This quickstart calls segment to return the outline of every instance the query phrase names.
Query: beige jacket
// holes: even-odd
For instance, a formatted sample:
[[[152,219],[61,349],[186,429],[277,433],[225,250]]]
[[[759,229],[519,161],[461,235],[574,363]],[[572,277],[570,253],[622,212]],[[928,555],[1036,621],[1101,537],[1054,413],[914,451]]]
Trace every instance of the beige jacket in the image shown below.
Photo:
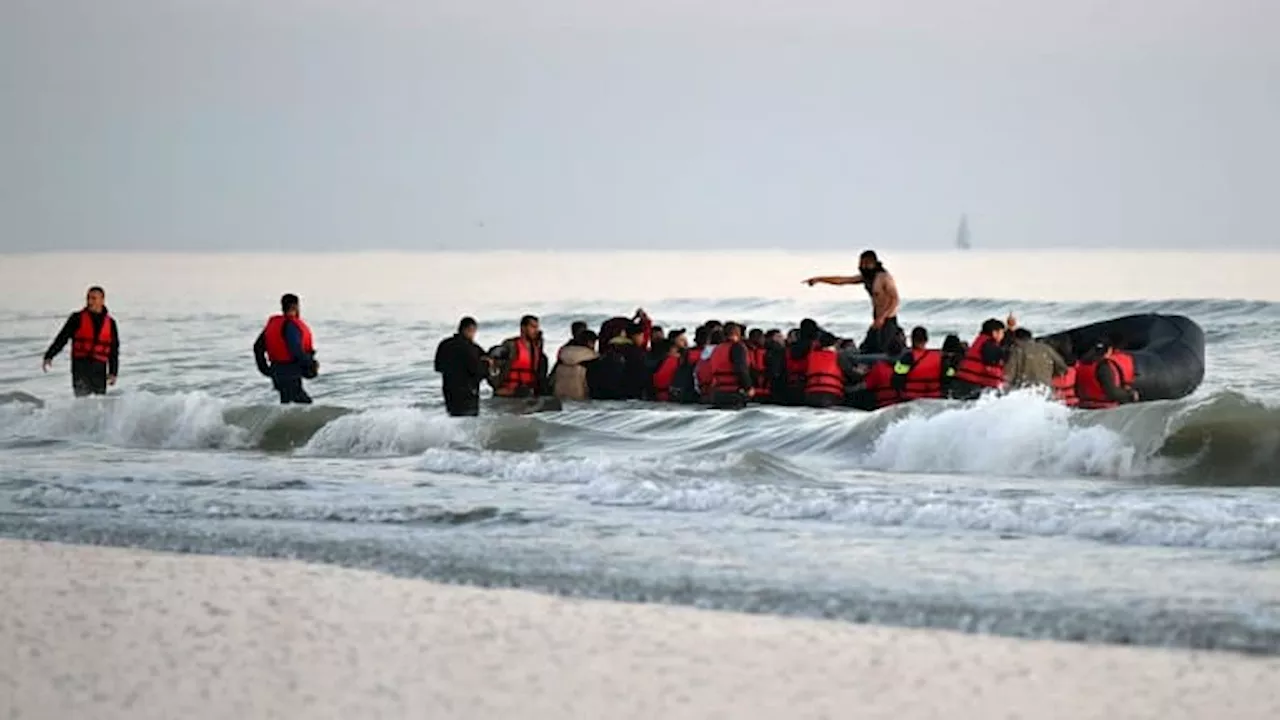
[[[589,400],[586,369],[582,364],[599,357],[594,350],[576,345],[567,345],[561,348],[557,356],[557,362],[553,377],[554,397],[564,400]]]

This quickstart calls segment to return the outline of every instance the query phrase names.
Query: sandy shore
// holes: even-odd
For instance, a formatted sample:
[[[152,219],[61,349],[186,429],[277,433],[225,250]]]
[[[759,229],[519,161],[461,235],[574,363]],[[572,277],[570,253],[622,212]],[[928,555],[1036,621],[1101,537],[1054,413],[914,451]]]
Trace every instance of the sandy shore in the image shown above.
[[[3,540],[0,547],[0,713],[9,718],[611,718],[1142,718],[1280,718],[1280,661],[1231,655],[1030,641],[616,603],[568,600],[519,591],[470,589],[295,562],[193,556]]]

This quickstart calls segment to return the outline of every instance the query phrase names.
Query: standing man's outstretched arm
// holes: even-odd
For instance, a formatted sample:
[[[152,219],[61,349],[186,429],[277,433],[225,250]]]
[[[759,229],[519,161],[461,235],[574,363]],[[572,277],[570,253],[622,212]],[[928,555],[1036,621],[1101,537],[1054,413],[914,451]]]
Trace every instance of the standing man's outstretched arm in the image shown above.
[[[861,284],[864,279],[860,276],[817,276],[805,279],[802,283],[812,286],[816,284],[843,285]]]

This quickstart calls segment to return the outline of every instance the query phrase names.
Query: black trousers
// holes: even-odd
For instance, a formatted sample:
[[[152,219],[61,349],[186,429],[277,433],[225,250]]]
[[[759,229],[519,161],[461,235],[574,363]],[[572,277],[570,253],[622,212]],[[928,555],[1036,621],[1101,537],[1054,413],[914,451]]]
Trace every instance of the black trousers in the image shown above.
[[[444,386],[442,390],[448,415],[456,417],[477,416],[479,412],[479,388]]]
[[[108,367],[106,363],[87,361],[72,361],[72,382],[74,397],[83,397],[91,395],[105,395],[107,391]]]
[[[859,352],[866,354],[886,353],[889,342],[901,331],[896,316],[887,318],[880,329],[869,328],[867,333],[862,343],[859,347]]]
[[[299,376],[274,376],[273,385],[280,395],[280,404],[312,404],[312,399],[303,388],[303,378]]]

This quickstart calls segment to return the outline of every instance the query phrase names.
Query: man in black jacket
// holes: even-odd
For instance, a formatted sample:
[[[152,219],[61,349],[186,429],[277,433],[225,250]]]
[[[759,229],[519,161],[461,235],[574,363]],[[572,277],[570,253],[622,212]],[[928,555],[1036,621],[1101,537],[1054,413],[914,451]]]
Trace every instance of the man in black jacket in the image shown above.
[[[76,397],[105,394],[108,386],[115,384],[118,372],[119,336],[116,321],[110,316],[105,304],[105,290],[95,285],[87,291],[85,308],[72,313],[45,353],[42,368],[47,373],[54,358],[68,342],[72,341],[72,360],[71,364],[73,392]]]
[[[474,339],[478,328],[474,318],[462,317],[456,334],[442,341],[438,346],[434,363],[435,371],[442,375],[442,391],[448,413],[452,416],[476,416],[479,412],[479,384],[486,377],[490,360]]]

